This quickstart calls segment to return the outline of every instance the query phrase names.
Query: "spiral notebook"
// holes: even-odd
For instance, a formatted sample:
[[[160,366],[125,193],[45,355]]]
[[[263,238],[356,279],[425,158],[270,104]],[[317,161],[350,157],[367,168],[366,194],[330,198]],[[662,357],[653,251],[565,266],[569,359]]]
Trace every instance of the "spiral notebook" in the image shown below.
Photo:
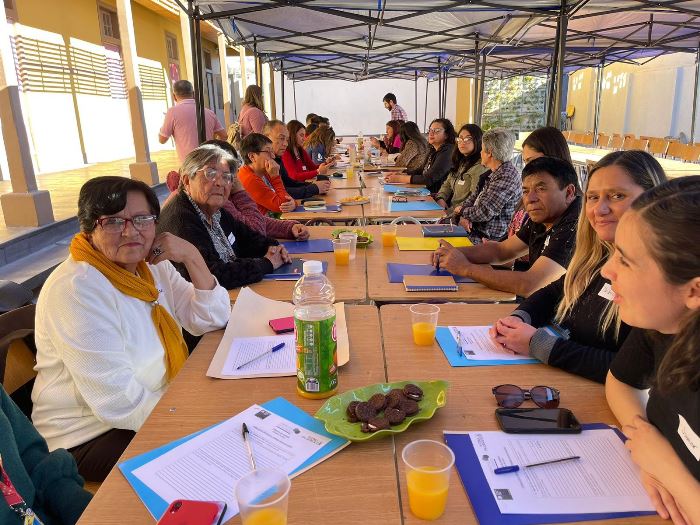
[[[403,282],[406,292],[426,292],[430,291],[443,292],[454,292],[458,291],[458,286],[452,276],[443,276],[407,275],[403,275]]]

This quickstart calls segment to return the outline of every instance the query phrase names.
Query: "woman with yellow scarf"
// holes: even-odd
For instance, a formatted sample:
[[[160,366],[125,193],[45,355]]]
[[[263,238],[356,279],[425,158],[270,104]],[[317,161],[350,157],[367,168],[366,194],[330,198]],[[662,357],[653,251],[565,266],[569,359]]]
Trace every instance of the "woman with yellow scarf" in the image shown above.
[[[117,176],[92,178],[81,188],[78,214],[81,230],[71,241],[70,255],[48,278],[39,296],[36,317],[37,376],[33,391],[33,422],[48,443],[49,449],[66,448],[76,457],[80,474],[90,481],[102,481],[143,423],[189,355],[182,334],[182,327],[197,335],[225,326],[230,312],[229,295],[211,274],[198,250],[191,243],[170,234],[156,235],[156,222],[161,209],[153,190],[141,182]],[[170,262],[186,266],[192,282],[184,280]]]

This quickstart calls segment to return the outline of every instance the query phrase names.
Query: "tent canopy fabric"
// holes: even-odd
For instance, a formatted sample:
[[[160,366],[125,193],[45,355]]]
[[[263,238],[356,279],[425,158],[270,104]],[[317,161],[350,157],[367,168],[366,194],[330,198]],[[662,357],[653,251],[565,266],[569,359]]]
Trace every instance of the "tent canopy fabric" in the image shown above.
[[[434,78],[441,68],[452,76],[474,76],[476,60],[486,58],[486,77],[499,77],[529,74],[546,74],[551,64],[562,0],[415,0],[251,0],[247,1],[195,0],[190,3],[195,18],[216,21],[233,44],[245,46],[291,79],[330,78],[353,80],[369,78],[413,78],[418,75]],[[615,61],[648,60],[669,52],[696,52],[700,43],[700,0],[563,0],[567,21],[565,68],[569,70]]]

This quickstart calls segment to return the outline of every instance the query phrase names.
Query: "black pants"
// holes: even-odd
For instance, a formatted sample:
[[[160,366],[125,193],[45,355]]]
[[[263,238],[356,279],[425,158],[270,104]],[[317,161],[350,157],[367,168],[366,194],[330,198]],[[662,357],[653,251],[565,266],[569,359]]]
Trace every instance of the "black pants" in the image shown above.
[[[72,448],[68,450],[74,457],[77,463],[79,474],[88,481],[102,482],[108,474],[135,435],[135,431],[119,429],[113,429],[87,442]]]

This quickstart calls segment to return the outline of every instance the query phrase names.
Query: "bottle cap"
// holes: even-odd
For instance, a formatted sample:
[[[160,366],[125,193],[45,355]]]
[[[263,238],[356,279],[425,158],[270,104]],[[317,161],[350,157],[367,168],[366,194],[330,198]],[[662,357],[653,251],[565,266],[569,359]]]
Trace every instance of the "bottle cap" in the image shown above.
[[[319,274],[323,272],[323,266],[321,261],[313,260],[308,260],[303,263],[303,271],[304,275],[315,274]]]

